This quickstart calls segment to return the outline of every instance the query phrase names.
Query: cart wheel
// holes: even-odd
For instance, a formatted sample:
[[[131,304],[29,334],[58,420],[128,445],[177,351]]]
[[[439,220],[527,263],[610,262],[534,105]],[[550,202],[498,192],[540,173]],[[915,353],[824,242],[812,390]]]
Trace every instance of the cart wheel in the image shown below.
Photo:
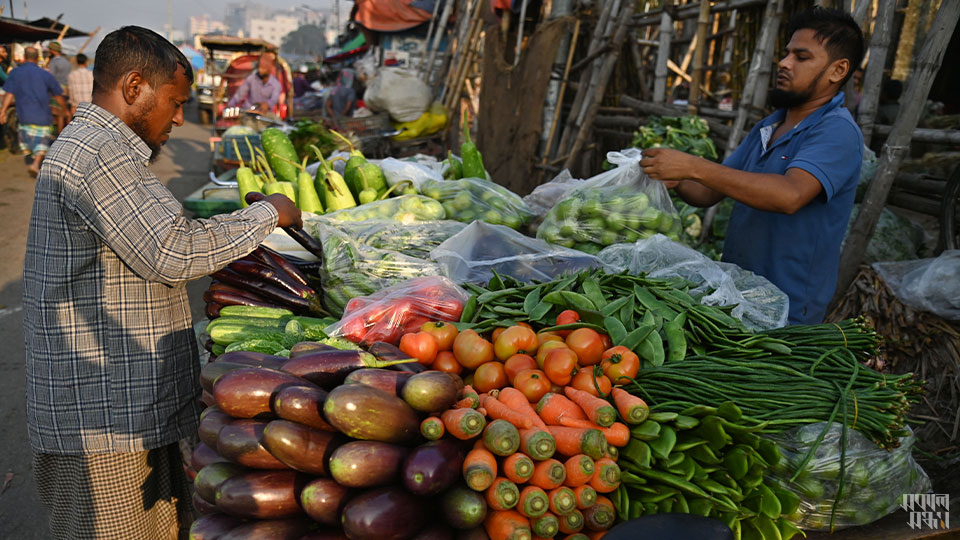
[[[945,250],[960,249],[960,221],[957,214],[960,209],[960,164],[954,170],[945,189],[941,203],[941,242]]]

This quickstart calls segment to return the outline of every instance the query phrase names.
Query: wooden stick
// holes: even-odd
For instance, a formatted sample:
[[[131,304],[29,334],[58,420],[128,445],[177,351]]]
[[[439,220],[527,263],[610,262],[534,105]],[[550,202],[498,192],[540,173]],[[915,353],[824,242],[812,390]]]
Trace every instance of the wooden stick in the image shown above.
[[[883,74],[884,66],[882,61],[868,62],[864,75],[862,96],[859,109],[858,120],[863,136],[865,145],[870,146],[873,133]],[[869,44],[869,53],[872,58],[881,59],[886,58],[888,48],[890,44],[894,18],[894,6],[889,2],[879,2],[874,31]]]
[[[99,31],[101,28],[101,26],[99,26],[92,32],[91,32],[87,39],[79,49],[76,54],[80,54],[89,44],[93,38]]]
[[[65,24],[60,33],[58,36],[57,41],[62,41],[64,37],[64,36],[67,32],[69,30],[70,26],[69,24]]]
[[[517,26],[517,35],[515,57],[514,56],[513,66],[516,66],[519,62],[521,52],[524,24],[526,17],[526,12],[529,0],[522,0],[521,9]]]
[[[687,72],[683,71],[681,67],[676,65],[672,60],[668,60],[668,68],[672,71],[678,75],[678,79],[684,80],[691,84],[691,91],[693,86],[693,78]],[[702,85],[698,85],[700,90],[711,97],[714,96]]]
[[[580,33],[581,19],[577,17],[575,24],[563,75],[551,126],[544,150],[542,161],[543,165],[547,162],[553,142],[554,137],[561,112],[563,100],[567,84],[571,66],[579,34]]]
[[[673,31],[672,20],[668,11],[664,9],[661,15],[659,43],[660,41],[656,63],[653,99],[655,103],[664,103],[666,99],[666,87],[668,72],[667,62],[669,60],[671,36]]]
[[[694,35],[680,64],[680,71],[686,72],[690,65],[694,51],[698,45],[699,42],[698,35]],[[680,85],[680,79],[675,79],[670,87],[675,88]],[[668,60],[668,62],[672,62],[672,60]]]
[[[723,35],[716,39],[711,39],[707,56],[706,63],[708,65],[713,65],[715,61],[715,51],[718,46],[718,42],[722,46],[723,40],[727,38],[726,30]],[[712,35],[718,35],[719,30],[720,14],[717,13],[713,15]],[[711,87],[713,71],[711,70],[705,70],[704,87],[709,90]]]
[[[481,0],[477,2],[477,8],[475,12],[475,24],[471,34],[466,43],[465,56],[453,82],[453,91],[448,97],[449,101],[448,110],[452,107],[454,101],[459,100],[463,82],[466,77],[467,77],[477,52],[479,39],[482,29],[482,21],[480,13],[480,7],[484,2]]]

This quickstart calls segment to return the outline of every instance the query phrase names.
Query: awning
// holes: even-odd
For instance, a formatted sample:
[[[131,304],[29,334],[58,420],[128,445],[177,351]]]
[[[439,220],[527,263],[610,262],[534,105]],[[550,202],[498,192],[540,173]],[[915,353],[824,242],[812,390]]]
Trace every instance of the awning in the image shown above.
[[[48,21],[46,26],[38,26],[30,22],[17,19],[0,17],[0,43],[5,43],[28,42],[49,40],[58,38],[63,25],[56,24],[52,19],[40,19]],[[88,36],[88,33],[70,28],[64,36],[67,37]],[[54,24],[53,30],[49,27]]]
[[[364,34],[360,32],[352,39],[340,48],[338,54],[324,58],[323,62],[327,64],[335,64],[349,59],[361,53],[365,52],[368,48]]]
[[[200,38],[200,45],[211,50],[239,52],[258,51],[277,51],[277,46],[264,40],[252,38],[245,38],[229,36],[204,36]]]
[[[417,26],[432,18],[432,13],[416,6],[421,5],[427,6],[417,0],[356,0],[354,20],[369,30],[380,32],[396,32],[406,30]]]
[[[51,28],[56,31],[57,35],[62,31],[65,25],[64,24],[49,18],[45,17],[34,21],[30,21],[29,24],[40,28]],[[81,37],[88,36],[89,32],[85,32],[69,27],[63,38]]]

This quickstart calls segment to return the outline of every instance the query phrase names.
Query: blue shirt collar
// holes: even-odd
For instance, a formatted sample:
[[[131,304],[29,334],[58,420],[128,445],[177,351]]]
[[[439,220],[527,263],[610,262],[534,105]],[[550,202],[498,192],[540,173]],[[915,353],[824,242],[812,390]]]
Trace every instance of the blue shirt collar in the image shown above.
[[[845,99],[844,92],[841,91],[828,102],[823,105],[802,121],[798,127],[802,128],[805,126],[814,125],[827,113],[834,110],[843,105]],[[779,109],[761,122],[761,126],[765,126],[777,124],[783,121],[786,113],[786,109]]]

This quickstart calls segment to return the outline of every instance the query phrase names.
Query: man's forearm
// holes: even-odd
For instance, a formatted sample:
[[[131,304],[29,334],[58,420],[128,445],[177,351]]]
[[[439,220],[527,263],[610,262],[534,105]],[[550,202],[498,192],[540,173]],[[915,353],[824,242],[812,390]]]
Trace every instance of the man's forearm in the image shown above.
[[[728,196],[751,207],[761,210],[790,214],[795,212],[804,206],[817,195],[822,188],[816,178],[805,171],[798,169],[789,169],[785,175],[762,173],[753,173],[727,167],[702,158],[693,170],[692,179],[707,188],[722,195]]]
[[[681,180],[674,190],[685,202],[693,206],[704,208],[712,206],[725,198],[724,194],[708,187],[694,180]]]

